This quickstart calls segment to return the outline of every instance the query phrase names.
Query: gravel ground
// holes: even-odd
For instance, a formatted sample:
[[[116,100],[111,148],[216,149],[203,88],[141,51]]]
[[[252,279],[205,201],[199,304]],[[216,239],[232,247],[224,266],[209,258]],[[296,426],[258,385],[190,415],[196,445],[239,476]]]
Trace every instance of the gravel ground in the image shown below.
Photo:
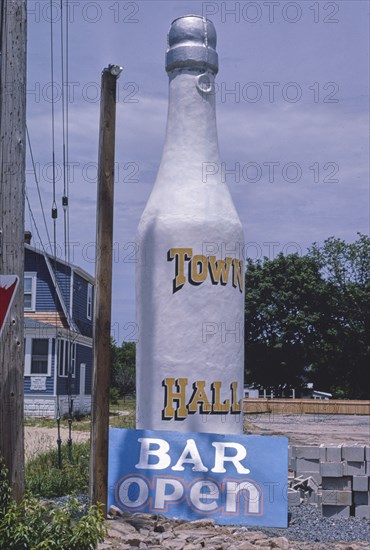
[[[302,504],[298,506],[293,506],[289,508],[289,526],[285,529],[258,528],[258,531],[262,532],[271,537],[279,537],[284,536],[290,540],[319,542],[323,543],[337,541],[346,542],[363,541],[368,542],[370,547],[370,521],[353,517],[347,518],[330,518],[322,517],[320,511],[319,507],[308,504]]]

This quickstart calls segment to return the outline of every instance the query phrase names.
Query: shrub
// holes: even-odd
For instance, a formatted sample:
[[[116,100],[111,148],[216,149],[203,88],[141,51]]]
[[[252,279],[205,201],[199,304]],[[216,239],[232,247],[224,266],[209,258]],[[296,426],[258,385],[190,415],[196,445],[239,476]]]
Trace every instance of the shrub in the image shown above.
[[[88,489],[89,471],[89,464],[90,442],[83,443],[74,443],[72,447],[72,453],[73,463],[68,460],[68,445],[62,445],[62,468],[58,469],[58,454],[57,450],[49,451],[38,455],[26,463],[26,488],[34,496],[38,496],[48,498],[63,496],[69,494],[86,493]]]
[[[7,548],[7,550],[92,550],[96,548],[98,543],[103,541],[106,533],[101,506],[90,506],[84,515],[81,515],[81,508],[77,498],[72,498],[63,506],[56,505],[55,508],[49,509],[45,505],[28,495],[18,504],[11,498],[6,468],[0,459],[0,490],[1,494],[0,515],[0,548]],[[4,494],[9,496],[4,499]]]
[[[110,403],[113,405],[118,405],[120,397],[120,392],[119,388],[115,387],[111,387],[110,390]]]
[[[8,480],[8,473],[0,454],[0,520],[5,514],[11,499],[11,495],[10,488]]]

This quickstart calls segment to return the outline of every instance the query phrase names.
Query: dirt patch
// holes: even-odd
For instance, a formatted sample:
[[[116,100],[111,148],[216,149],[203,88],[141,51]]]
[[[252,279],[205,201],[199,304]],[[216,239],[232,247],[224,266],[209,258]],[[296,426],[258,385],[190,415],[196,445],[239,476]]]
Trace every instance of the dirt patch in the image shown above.
[[[26,461],[38,454],[50,450],[57,450],[57,441],[58,435],[57,428],[33,427],[25,427],[25,455]],[[72,443],[83,442],[89,439],[91,433],[87,432],[75,431],[77,432],[72,432]],[[60,430],[62,444],[67,443],[68,437],[68,429],[62,427]]]
[[[290,445],[318,445],[322,443],[328,444],[351,443],[358,442],[362,444],[368,444],[370,439],[370,416],[342,415],[294,415],[260,414],[254,415],[250,414],[245,417],[247,425],[248,433],[256,435],[276,435],[288,437]]]

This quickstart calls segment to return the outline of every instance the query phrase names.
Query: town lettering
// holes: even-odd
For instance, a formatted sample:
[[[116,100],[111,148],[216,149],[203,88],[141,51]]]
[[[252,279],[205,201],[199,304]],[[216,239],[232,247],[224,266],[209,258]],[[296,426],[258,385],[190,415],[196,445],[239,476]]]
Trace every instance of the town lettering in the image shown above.
[[[218,414],[241,414],[242,410],[242,399],[238,400],[237,397],[238,383],[235,381],[230,383],[230,397],[222,401],[221,394],[222,382],[216,380],[210,384],[209,390],[206,390],[206,382],[201,380],[195,381],[192,385],[192,393],[189,401],[186,396],[188,384],[188,378],[180,378],[176,379],[171,377],[163,379],[162,384],[164,388],[164,407],[162,411],[162,420],[183,420],[187,418],[189,414],[209,414],[213,415]]]
[[[193,248],[169,248],[167,255],[167,261],[175,260],[175,276],[173,280],[173,294],[179,290],[188,282],[193,285],[198,286],[205,282],[208,276],[210,277],[212,284],[225,286],[230,280],[233,287],[243,291],[243,261],[238,259],[229,257],[217,260],[215,256],[193,255]]]

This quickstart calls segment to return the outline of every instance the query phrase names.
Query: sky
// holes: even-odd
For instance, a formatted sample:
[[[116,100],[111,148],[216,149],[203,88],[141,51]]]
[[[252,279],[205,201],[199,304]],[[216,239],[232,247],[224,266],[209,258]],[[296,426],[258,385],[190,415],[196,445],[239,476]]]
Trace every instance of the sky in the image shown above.
[[[27,122],[40,190],[50,236],[53,241],[51,210],[53,199],[52,166],[52,87],[50,41],[53,26],[56,199],[59,214],[56,235],[58,257],[64,258],[63,196],[63,148],[61,51],[60,14],[68,15],[68,81],[64,86],[68,118],[69,236],[71,261],[93,275],[95,268],[95,232],[101,71],[111,63],[125,67],[117,84],[115,200],[114,221],[112,336],[119,342],[138,339],[139,332],[135,317],[136,228],[156,178],[165,137],[169,80],[164,65],[168,29],[173,19],[186,14],[206,15],[216,26],[219,63],[216,92],[218,132],[221,158],[220,177],[225,177],[244,228],[247,256],[252,258],[275,257],[280,252],[305,254],[310,245],[334,236],[353,243],[358,232],[369,234],[369,5],[366,1],[221,1],[216,2],[178,1],[73,0],[53,3],[52,12],[48,0],[28,0],[27,109]],[[27,191],[37,231],[26,206],[26,228],[33,232],[33,246],[50,250],[43,220],[29,151],[27,157]],[[62,40],[67,44],[66,27]]]

